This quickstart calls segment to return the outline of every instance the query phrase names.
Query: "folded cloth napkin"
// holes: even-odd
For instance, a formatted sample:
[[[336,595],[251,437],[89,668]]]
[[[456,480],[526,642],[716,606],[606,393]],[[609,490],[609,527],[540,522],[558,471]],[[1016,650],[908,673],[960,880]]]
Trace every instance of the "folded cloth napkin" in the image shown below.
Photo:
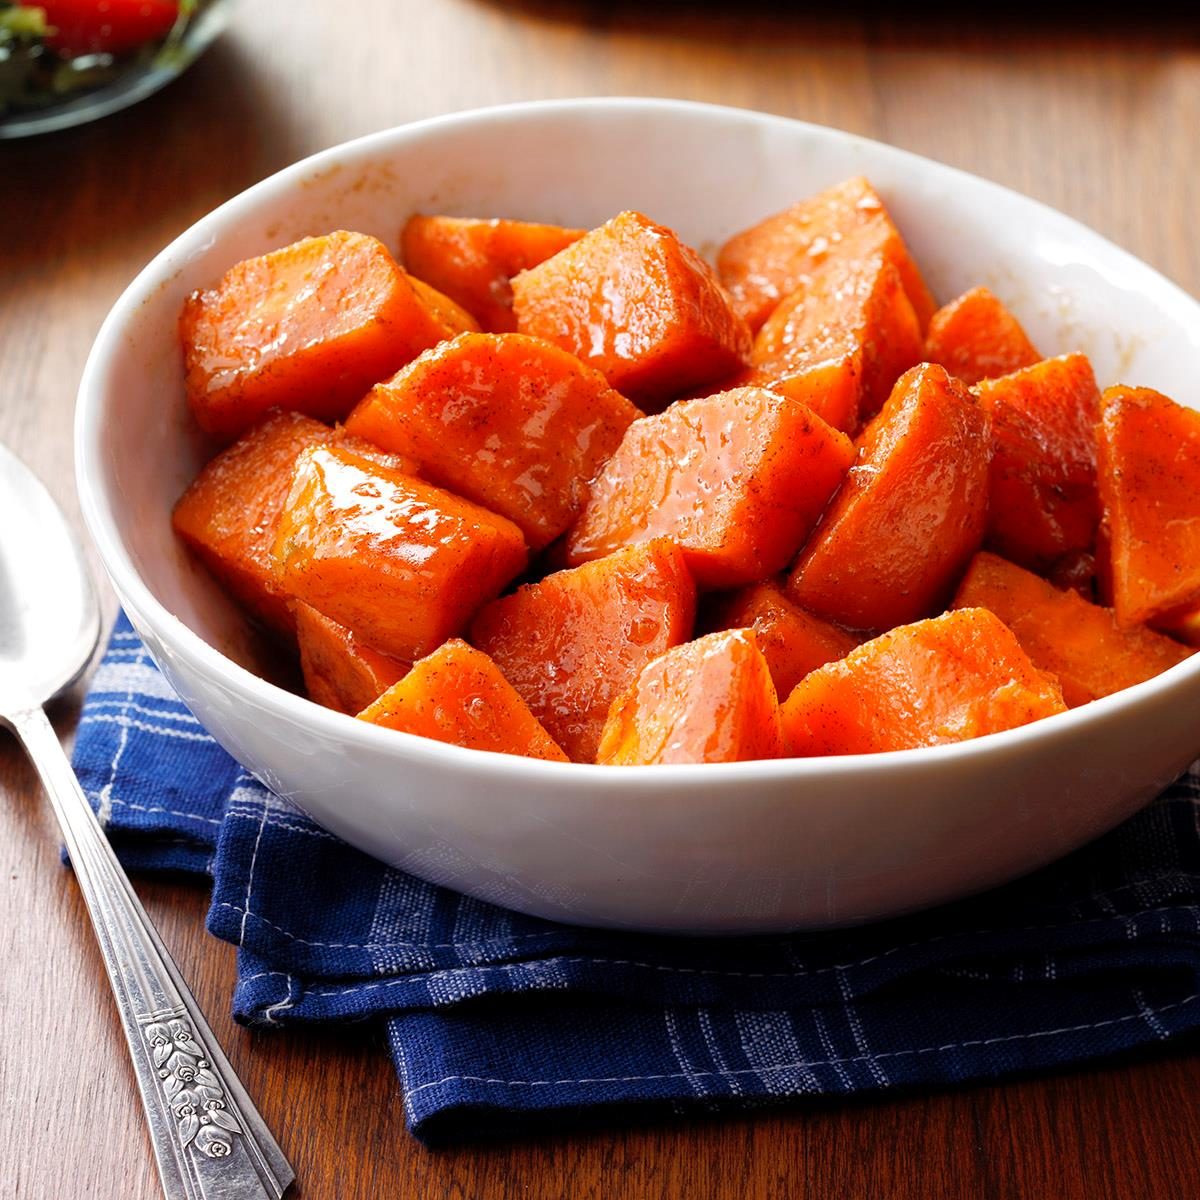
[[[213,742],[163,680],[128,623],[121,618],[85,702],[74,757],[80,778],[121,856],[130,867],[210,875],[213,889],[208,929],[241,948],[233,1012],[243,1023],[281,1028],[310,1022],[384,1020],[411,1131],[428,1142],[655,1111],[742,1109],[784,1099],[990,1078],[1108,1055],[1200,1026],[1200,772],[1194,770],[1124,826],[1052,867],[1000,890],[925,914],[845,932],[736,939],[689,939],[578,929],[502,910],[392,870],[345,845],[252,778]]]

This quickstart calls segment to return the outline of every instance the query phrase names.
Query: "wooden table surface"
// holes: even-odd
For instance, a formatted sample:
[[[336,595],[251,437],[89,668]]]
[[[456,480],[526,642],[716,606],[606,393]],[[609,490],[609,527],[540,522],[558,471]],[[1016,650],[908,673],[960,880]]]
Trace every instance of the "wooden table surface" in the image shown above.
[[[1066,210],[1200,293],[1200,38],[1196,27],[1144,4],[1121,25],[1081,5],[1078,19],[1029,12],[986,21],[961,15],[912,17],[919,5],[682,4],[489,3],[482,0],[241,3],[231,32],[188,75],[150,102],[86,128],[25,143],[0,143],[0,439],[26,458],[74,515],[69,429],[75,388],[91,339],[110,303],[151,254],[214,205],[292,160],[352,136],[445,111],[520,99],[591,94],[661,94],[754,107],[875,136],[995,179]],[[380,1043],[338,1033],[251,1035],[228,1019],[235,952],[203,933],[204,893],[194,886],[140,882],[138,888],[235,1065],[296,1168],[303,1197],[815,1197],[1182,1197],[1196,1194],[1200,1171],[1200,1056],[1195,1045],[1166,1047],[1152,1058],[993,1086],[798,1109],[777,1115],[558,1136],[430,1153],[405,1134],[397,1082]],[[148,1200],[159,1192],[122,1039],[73,878],[58,865],[56,832],[31,771],[9,738],[0,739],[0,1197]],[[64,704],[59,727],[68,735],[74,711]],[[836,16],[789,15],[812,6]]]

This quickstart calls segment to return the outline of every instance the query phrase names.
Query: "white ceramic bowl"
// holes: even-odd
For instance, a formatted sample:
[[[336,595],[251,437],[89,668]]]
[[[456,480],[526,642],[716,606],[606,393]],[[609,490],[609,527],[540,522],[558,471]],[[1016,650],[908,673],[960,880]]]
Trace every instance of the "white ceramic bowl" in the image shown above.
[[[338,226],[368,232],[394,245],[401,222],[412,211],[519,217],[591,227],[625,207],[643,210],[709,253],[733,232],[842,177],[864,172],[880,188],[939,298],[985,282],[1010,303],[1045,352],[1087,351],[1103,384],[1121,380],[1154,386],[1191,405],[1200,400],[1200,305],[1149,268],[1068,218],[991,183],[857,136],[755,113],[679,102],[605,99],[521,105],[448,116],[368,136],[296,164],[238,196],[193,226],[147,266],[117,302],[98,335],[81,384],[77,416],[78,481],[86,520],[120,599],[166,677],[213,735],[260,779],[357,847],[420,876],[515,909],[569,922],[663,930],[743,932],[823,927],[897,913],[981,889],[1052,860],[1129,816],[1200,754],[1200,656],[1126,692],[1031,726],[958,745],[872,756],[703,766],[615,768],[549,763],[462,749],[370,726],[315,705],[256,677],[242,619],[175,541],[168,520],[171,506],[205,459],[185,406],[175,323],[183,298],[238,260]]]

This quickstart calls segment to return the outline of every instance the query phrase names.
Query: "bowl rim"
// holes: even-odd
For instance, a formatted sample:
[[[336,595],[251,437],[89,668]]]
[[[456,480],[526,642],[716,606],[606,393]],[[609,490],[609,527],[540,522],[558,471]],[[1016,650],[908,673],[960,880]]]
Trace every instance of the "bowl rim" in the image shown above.
[[[222,203],[178,235],[136,275],[109,310],[91,347],[78,389],[74,425],[76,483],[85,524],[121,602],[193,671],[294,722],[314,724],[323,734],[355,746],[481,776],[504,775],[513,783],[612,784],[618,778],[640,789],[708,788],[786,780],[815,782],[857,773],[872,778],[970,760],[1004,758],[1022,745],[1064,737],[1088,725],[1102,726],[1147,701],[1166,700],[1200,677],[1200,653],[1129,689],[1023,726],[957,743],[869,754],[771,759],[729,763],[624,766],[616,776],[611,765],[551,761],[467,748],[381,727],[324,707],[272,683],[230,659],[172,614],[150,589],[133,564],[102,483],[104,383],[111,361],[123,352],[123,330],[160,285],[183,270],[192,253],[220,238],[220,229],[271,194],[292,189],[308,178],[403,143],[457,127],[579,113],[595,115],[619,110],[746,122],[765,128],[800,128],[817,137],[853,140],[959,187],[966,185],[1004,203],[1035,207],[1049,227],[1090,244],[1105,260],[1154,286],[1158,302],[1177,313],[1181,323],[1200,325],[1200,302],[1152,267],[1077,220],[1031,197],[945,163],[849,131],[749,109],[687,100],[622,96],[528,101],[463,110],[386,128],[331,146],[284,167]]]

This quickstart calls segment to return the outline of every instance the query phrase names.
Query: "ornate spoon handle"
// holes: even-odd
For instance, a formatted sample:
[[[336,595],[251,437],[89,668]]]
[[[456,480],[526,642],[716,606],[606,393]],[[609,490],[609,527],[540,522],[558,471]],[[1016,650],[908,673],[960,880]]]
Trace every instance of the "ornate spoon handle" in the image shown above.
[[[24,743],[50,798],[99,942],[129,1047],[167,1200],[278,1200],[293,1180],[293,1172],[229,1064],[128,881],[84,795],[47,717],[39,707],[0,715]]]

